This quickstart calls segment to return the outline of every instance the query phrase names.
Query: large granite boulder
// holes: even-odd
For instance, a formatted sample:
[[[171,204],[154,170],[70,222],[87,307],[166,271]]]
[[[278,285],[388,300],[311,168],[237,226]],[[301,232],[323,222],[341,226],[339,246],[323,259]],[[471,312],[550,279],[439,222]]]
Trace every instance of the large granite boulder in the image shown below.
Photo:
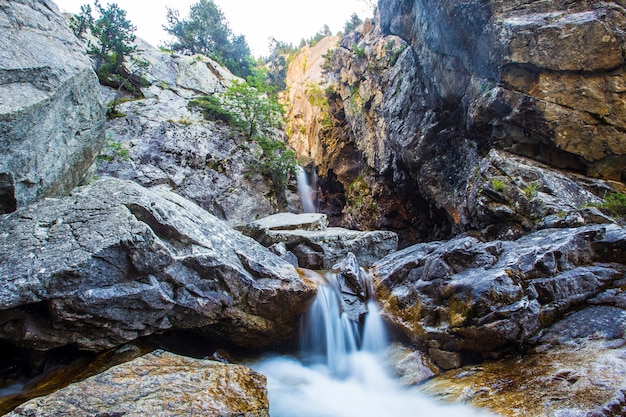
[[[243,366],[185,357],[162,351],[155,351],[132,361],[114,367],[100,374],[70,385],[50,395],[34,399],[19,406],[6,415],[12,417],[49,417],[61,415],[73,417],[94,416],[186,416],[197,415],[217,417],[269,417],[269,407],[265,377],[250,369]]]
[[[191,329],[224,343],[256,348],[274,345],[292,336],[298,327],[300,315],[316,291],[302,280],[293,266],[279,258],[251,239],[242,235],[196,205],[163,188],[148,190],[134,183],[110,178],[76,190],[71,196],[57,200],[47,200],[4,216],[0,224],[0,339],[22,346],[41,350],[72,344],[84,349],[99,350],[118,345],[143,336],[175,329]]]
[[[8,213],[45,197],[65,195],[83,180],[100,149],[104,138],[105,112],[97,78],[86,55],[52,0],[16,0],[3,3],[0,9],[0,30],[4,36],[0,49],[0,148],[0,213]]]
[[[358,264],[367,268],[385,256],[395,251],[398,245],[397,235],[389,231],[374,231],[364,232],[333,227],[327,227],[328,223],[326,215],[309,213],[304,214],[280,213],[253,222],[242,228],[242,232],[258,241],[265,246],[284,245],[287,250],[295,255],[298,261],[298,266],[311,269],[326,270],[333,269],[334,265],[346,258],[349,254],[353,254]]]
[[[483,242],[472,236],[462,236],[449,241],[419,244],[391,254],[374,265],[373,270],[377,277],[377,293],[386,316],[406,334],[415,345],[429,352],[434,361],[446,369],[458,367],[464,362],[496,356],[535,342],[542,330],[595,297],[611,288],[618,290],[626,268],[623,256],[626,251],[626,229],[617,225],[609,224],[576,228],[546,229],[532,233],[514,241]]]

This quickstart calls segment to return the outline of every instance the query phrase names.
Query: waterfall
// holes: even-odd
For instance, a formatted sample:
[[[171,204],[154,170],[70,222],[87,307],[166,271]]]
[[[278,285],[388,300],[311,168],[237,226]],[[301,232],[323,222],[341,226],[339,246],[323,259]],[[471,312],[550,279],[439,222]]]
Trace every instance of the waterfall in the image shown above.
[[[438,403],[422,394],[401,387],[384,366],[388,340],[384,323],[375,300],[370,299],[367,304],[368,312],[362,326],[349,319],[341,307],[341,295],[336,275],[330,272],[319,274],[317,297],[302,322],[300,359],[284,356],[271,357],[252,366],[268,378],[268,394],[270,401],[270,413],[272,417],[412,417],[416,416],[461,417],[491,416],[490,414],[462,405],[451,405]],[[371,282],[366,282],[367,292],[372,298]]]
[[[305,170],[301,167],[299,167],[296,174],[298,192],[303,209],[305,213],[314,213],[318,212],[317,193],[317,178],[315,172],[311,175],[311,179],[310,181],[309,176]]]
[[[330,374],[338,378],[346,378],[352,376],[354,372],[354,354],[360,351],[366,347],[374,353],[380,353],[386,346],[386,342],[379,342],[386,339],[384,326],[377,307],[373,301],[375,312],[366,318],[363,335],[360,331],[358,324],[348,318],[347,314],[340,309],[341,304],[339,287],[334,274],[328,273],[326,277],[327,282],[318,286],[318,294],[308,313],[302,321],[301,336],[301,355],[304,362],[310,365],[322,364],[326,366]],[[377,318],[369,318],[376,315]]]

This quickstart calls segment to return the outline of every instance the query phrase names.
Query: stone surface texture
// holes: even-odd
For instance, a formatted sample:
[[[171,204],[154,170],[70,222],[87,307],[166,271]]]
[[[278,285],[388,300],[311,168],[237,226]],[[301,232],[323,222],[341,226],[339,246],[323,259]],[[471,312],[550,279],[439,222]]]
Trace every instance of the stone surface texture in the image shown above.
[[[421,349],[429,352],[434,361],[444,369],[456,368],[464,362],[495,357],[536,342],[542,331],[565,316],[584,306],[587,301],[610,289],[619,292],[626,267],[623,256],[626,243],[626,230],[618,225],[609,224],[572,228],[540,230],[513,241],[497,241],[483,242],[472,236],[462,236],[449,241],[419,244],[391,254],[374,265],[373,271],[377,278],[377,292],[385,314],[396,325]]]
[[[162,351],[155,351],[132,361],[114,367],[100,374],[70,385],[50,395],[38,398],[21,405],[6,415],[12,417],[49,417],[62,415],[71,417],[96,416],[157,416],[161,417],[172,416],[249,417],[270,417],[265,377],[246,367],[184,357]]]
[[[84,349],[99,350],[119,345],[139,337],[174,329],[191,329],[222,342],[252,348],[268,347],[292,337],[298,326],[299,317],[316,291],[303,282],[293,266],[192,203],[163,188],[148,190],[131,182],[108,178],[76,190],[70,197],[58,200],[47,200],[4,216],[0,224],[0,279],[3,283],[0,292],[0,338],[25,347],[43,350],[72,344]]]
[[[308,143],[320,175],[322,211],[332,215],[330,223],[364,229],[383,228],[400,231],[401,245],[435,239],[446,239],[458,233],[478,228],[497,238],[516,238],[553,213],[540,210],[529,215],[528,207],[514,207],[513,194],[527,194],[543,207],[563,199],[545,198],[554,187],[541,181],[555,175],[568,182],[567,189],[584,188],[587,203],[605,195],[605,191],[623,191],[626,178],[626,152],[624,64],[626,10],[622,2],[586,1],[581,2],[555,1],[530,2],[513,0],[427,1],[381,0],[376,17],[342,39],[325,64],[326,74],[318,83],[326,93],[330,125],[297,142]],[[499,198],[482,185],[493,183],[506,185]],[[507,169],[496,166],[501,155],[506,155]],[[298,85],[298,69],[294,65],[292,86]],[[315,90],[311,88],[301,93],[313,99]],[[560,211],[571,212],[571,202]],[[535,171],[525,178],[518,173]],[[530,198],[518,198],[524,206]],[[487,195],[476,195],[482,189]]]
[[[0,147],[0,213],[10,212],[46,197],[66,195],[83,180],[102,146],[104,136],[105,112],[97,78],[87,57],[81,52],[81,46],[70,30],[54,2],[50,0],[17,0],[3,2],[0,8],[0,31],[4,35],[0,48]]]
[[[186,56],[159,51],[145,42],[139,42],[139,58],[149,63],[146,78],[153,84],[143,91],[145,98],[121,103],[117,109],[126,116],[107,121],[107,142],[97,168],[98,175],[130,180],[147,187],[164,184],[169,186],[178,194],[196,203],[212,214],[234,226],[244,225],[254,219],[267,216],[278,211],[300,211],[301,207],[293,185],[293,191],[287,191],[288,207],[279,207],[267,181],[249,167],[262,154],[256,143],[246,138],[224,123],[205,120],[201,112],[188,106],[191,99],[220,93],[238,78],[212,60],[200,55]],[[105,89],[107,96],[115,92]]]
[[[386,231],[374,231],[364,232],[333,227],[327,227],[328,222],[325,214],[302,214],[280,213],[251,223],[242,229],[242,232],[268,247],[278,243],[284,244],[287,250],[293,253],[298,260],[299,266],[303,268],[322,270],[329,270],[351,253],[355,256],[358,264],[367,268],[385,256],[395,251],[398,245],[398,238],[394,232]]]

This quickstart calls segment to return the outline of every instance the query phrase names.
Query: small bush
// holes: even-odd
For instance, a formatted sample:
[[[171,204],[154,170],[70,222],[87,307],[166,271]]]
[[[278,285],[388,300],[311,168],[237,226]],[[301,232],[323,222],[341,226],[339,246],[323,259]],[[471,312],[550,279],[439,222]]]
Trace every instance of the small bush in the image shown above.
[[[540,184],[541,183],[535,182],[531,182],[523,190],[526,197],[530,200],[533,198],[537,196],[538,191]]]
[[[104,161],[111,162],[117,160],[127,161],[130,158],[129,151],[121,142],[113,141],[111,137],[107,136],[105,139],[103,150],[97,159],[100,161]]]
[[[604,197],[604,201],[599,205],[599,207],[609,212],[614,216],[622,218],[626,218],[626,193],[615,192],[608,194]]]
[[[492,189],[497,192],[502,192],[505,188],[505,182],[499,179],[493,179],[490,181]]]
[[[197,109],[201,110],[206,120],[219,121],[230,123],[233,115],[223,107],[220,99],[214,96],[202,96],[189,101],[188,106],[189,109]]]

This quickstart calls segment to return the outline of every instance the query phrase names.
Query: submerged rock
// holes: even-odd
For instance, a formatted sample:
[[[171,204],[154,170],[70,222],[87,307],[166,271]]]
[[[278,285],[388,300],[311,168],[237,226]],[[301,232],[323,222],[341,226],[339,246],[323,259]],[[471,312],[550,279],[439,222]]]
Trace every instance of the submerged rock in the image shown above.
[[[83,180],[101,148],[104,137],[105,111],[97,78],[86,55],[82,53],[80,44],[67,26],[56,5],[50,0],[22,0],[3,3],[0,9],[0,31],[4,35],[0,47],[0,155],[0,213],[10,212],[46,197],[55,197],[67,194]]]
[[[102,373],[71,385],[45,397],[34,399],[18,407],[6,416],[48,417],[62,415],[71,417],[96,416],[186,416],[197,415],[217,417],[269,417],[269,409],[265,377],[244,366],[224,364],[219,362],[189,358],[162,351],[156,351],[132,361],[112,368]]]
[[[303,282],[293,266],[192,203],[163,188],[149,190],[131,182],[108,178],[77,190],[69,197],[57,200],[47,200],[3,217],[0,226],[0,338],[21,346],[42,350],[72,344],[84,349],[99,350],[121,344],[139,337],[174,329],[191,329],[223,342],[253,348],[272,346],[290,337],[298,327],[299,317],[315,293],[314,289]]]
[[[483,242],[473,237],[459,237],[450,241],[419,244],[390,255],[375,264],[373,269],[378,279],[376,290],[386,315],[395,324],[418,346],[431,352],[433,358],[443,368],[459,367],[464,361],[491,357],[523,345],[536,342],[541,330],[610,288],[620,288],[618,284],[626,269],[623,258],[623,246],[626,241],[626,229],[610,224],[568,229],[548,229],[535,232],[514,241]]]
[[[398,241],[397,236],[394,232],[386,231],[376,231],[364,232],[332,227],[326,227],[328,223],[324,214],[302,214],[280,213],[251,223],[242,229],[243,233],[254,238],[265,246],[270,246],[276,243],[283,243],[297,258],[301,268],[331,270],[335,264],[345,258],[352,252],[361,266],[367,267],[397,249]]]

